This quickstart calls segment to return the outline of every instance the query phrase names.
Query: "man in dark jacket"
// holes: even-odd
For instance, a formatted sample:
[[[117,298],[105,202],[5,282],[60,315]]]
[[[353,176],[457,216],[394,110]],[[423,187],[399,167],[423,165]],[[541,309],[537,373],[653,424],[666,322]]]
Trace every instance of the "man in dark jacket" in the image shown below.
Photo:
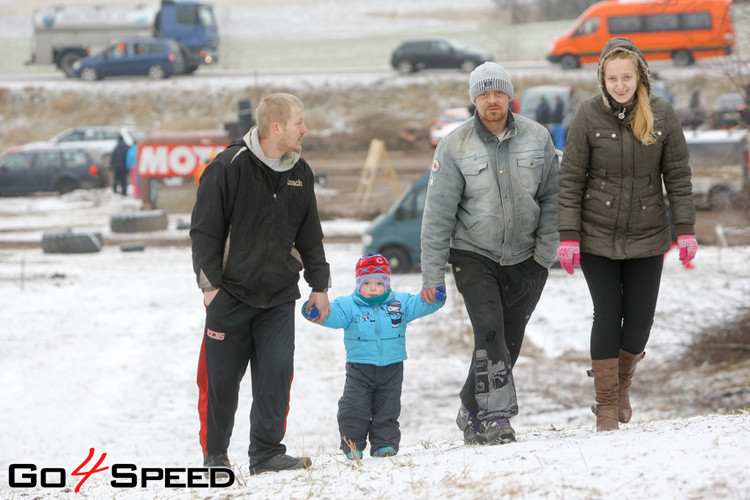
[[[129,146],[125,141],[121,133],[111,155],[111,163],[113,170],[114,181],[113,185],[113,189],[116,194],[118,191],[118,186],[121,186],[121,195],[126,195],[127,191],[127,154]]]
[[[328,296],[330,273],[322,242],[323,237],[314,192],[314,173],[300,155],[302,139],[306,131],[302,102],[294,96],[280,93],[263,98],[256,112],[258,125],[216,157],[202,174],[192,215],[191,232],[193,264],[206,306],[206,323],[198,370],[200,435],[205,467],[230,467],[227,453],[238,401],[239,385],[249,361],[251,367],[253,399],[250,416],[251,427],[249,453],[251,475],[266,471],[306,468],[311,464],[309,457],[289,457],[283,444],[293,369],[295,300],[301,297],[298,285],[300,270],[312,289],[307,308],[317,307],[320,312],[317,322],[323,322],[330,312]]]

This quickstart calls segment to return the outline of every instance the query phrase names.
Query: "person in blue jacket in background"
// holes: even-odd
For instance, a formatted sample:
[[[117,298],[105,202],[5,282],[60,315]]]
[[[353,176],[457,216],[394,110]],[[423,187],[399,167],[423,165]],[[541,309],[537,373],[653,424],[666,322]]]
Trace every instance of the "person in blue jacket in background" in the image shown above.
[[[433,305],[423,301],[420,294],[396,293],[390,287],[390,265],[383,255],[369,253],[357,261],[356,268],[356,287],[352,294],[336,298],[331,304],[330,315],[320,324],[332,328],[343,328],[347,360],[344,392],[338,404],[338,421],[341,438],[340,447],[349,459],[361,459],[369,436],[371,457],[385,457],[397,455],[401,436],[398,419],[400,414],[403,373],[403,362],[406,358],[405,332],[407,323],[434,312],[445,304],[445,288],[440,286]],[[302,308],[303,315],[311,321],[317,317],[317,311],[305,302]]]

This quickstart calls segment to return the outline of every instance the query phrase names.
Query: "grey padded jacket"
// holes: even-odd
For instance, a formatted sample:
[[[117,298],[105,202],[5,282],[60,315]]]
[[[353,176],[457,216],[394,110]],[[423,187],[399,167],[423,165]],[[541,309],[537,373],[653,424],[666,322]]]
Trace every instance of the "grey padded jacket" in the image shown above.
[[[436,149],[429,181],[421,234],[423,287],[435,287],[444,284],[445,265],[451,248],[475,252],[503,265],[515,265],[533,256],[538,263],[549,269],[555,260],[558,243],[557,221],[558,161],[549,130],[533,120],[509,112],[506,135],[500,140],[486,128],[477,113],[440,141]]]

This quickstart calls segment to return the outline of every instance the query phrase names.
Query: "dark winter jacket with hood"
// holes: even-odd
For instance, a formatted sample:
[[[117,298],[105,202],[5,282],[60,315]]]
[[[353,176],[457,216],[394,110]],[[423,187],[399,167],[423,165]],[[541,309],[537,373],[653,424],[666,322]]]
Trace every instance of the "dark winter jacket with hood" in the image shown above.
[[[674,219],[677,234],[694,234],[695,214],[687,146],[680,123],[668,101],[653,96],[647,62],[638,48],[627,38],[614,38],[607,43],[601,55],[598,71],[600,94],[580,104],[569,130],[559,177],[559,205],[558,224],[561,240],[580,240],[581,251],[613,259],[628,259],[654,256],[665,253],[670,247],[670,224],[662,186],[665,188]],[[636,54],[640,63],[638,70],[641,81],[646,85],[654,118],[654,143],[645,146],[635,138],[626,117],[633,112],[633,103],[625,107],[612,100],[606,90],[603,66],[616,48]]]
[[[233,142],[211,162],[201,177],[191,221],[191,231],[193,263],[199,287],[205,291],[221,288],[251,307],[266,308],[293,301],[301,297],[298,286],[299,274],[304,267],[304,278],[315,291],[325,290],[329,285],[329,266],[326,261],[322,241],[323,236],[314,193],[314,175],[308,164],[296,153],[287,153],[282,158],[281,165],[271,170],[259,144],[257,128],[252,128],[244,138]],[[276,189],[272,173],[279,178]]]

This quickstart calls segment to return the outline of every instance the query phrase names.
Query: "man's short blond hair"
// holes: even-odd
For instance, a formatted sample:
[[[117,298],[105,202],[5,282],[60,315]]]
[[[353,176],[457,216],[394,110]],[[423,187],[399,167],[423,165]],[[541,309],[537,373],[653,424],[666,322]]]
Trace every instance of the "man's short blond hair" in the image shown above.
[[[285,126],[292,114],[292,109],[296,107],[304,110],[304,106],[300,99],[293,95],[286,93],[275,93],[263,98],[260,102],[256,110],[256,114],[259,138],[264,138],[269,134],[272,123],[277,122]]]

